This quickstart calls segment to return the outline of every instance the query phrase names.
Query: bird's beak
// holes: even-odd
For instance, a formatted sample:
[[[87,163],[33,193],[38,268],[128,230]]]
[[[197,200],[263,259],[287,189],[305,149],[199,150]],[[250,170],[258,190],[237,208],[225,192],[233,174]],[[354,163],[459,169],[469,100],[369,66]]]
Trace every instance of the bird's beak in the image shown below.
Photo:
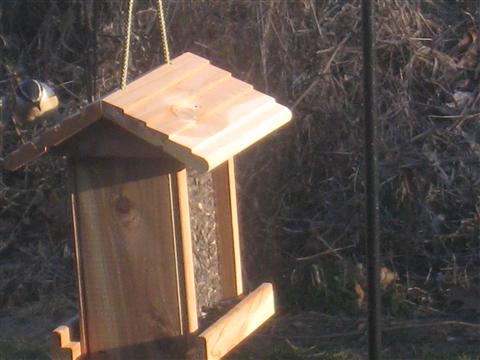
[[[36,102],[38,103],[35,103],[35,105],[39,110],[40,112],[41,110],[40,102]]]

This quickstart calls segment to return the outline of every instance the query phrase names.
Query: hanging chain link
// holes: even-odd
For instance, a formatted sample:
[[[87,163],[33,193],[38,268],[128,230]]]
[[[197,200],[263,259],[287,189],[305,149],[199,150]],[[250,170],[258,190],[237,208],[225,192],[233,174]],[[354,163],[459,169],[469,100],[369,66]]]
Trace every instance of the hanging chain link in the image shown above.
[[[121,89],[124,89],[126,86],[128,73],[129,59],[130,48],[131,28],[133,10],[133,6],[134,0],[128,0],[128,10],[127,19],[124,25],[124,40],[123,55],[123,59],[121,75]]]
[[[162,42],[164,57],[165,62],[168,64],[170,63],[170,55],[168,42],[168,38],[166,29],[166,25],[163,7],[163,2],[162,0],[158,0],[156,1],[157,7],[157,11],[159,19],[160,30],[161,32]]]
[[[127,81],[129,61],[131,34],[132,19],[134,0],[128,0],[127,20],[124,25],[124,39],[123,56],[121,76],[121,89],[125,89]],[[168,64],[170,63],[170,53],[169,49],[167,32],[162,0],[156,0],[157,10],[162,41],[163,53],[165,62]]]

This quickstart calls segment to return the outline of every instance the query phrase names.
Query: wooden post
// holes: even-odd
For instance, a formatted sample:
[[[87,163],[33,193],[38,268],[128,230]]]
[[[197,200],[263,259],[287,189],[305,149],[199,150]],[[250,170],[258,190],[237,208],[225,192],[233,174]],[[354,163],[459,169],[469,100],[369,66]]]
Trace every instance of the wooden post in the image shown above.
[[[241,257],[237,208],[234,162],[233,158],[230,159],[212,171],[212,175],[214,186],[217,234],[218,262],[221,290],[221,300],[232,298],[243,294],[243,287],[241,263]]]
[[[198,328],[197,304],[194,273],[192,241],[190,224],[189,203],[188,197],[187,178],[186,170],[184,169],[176,173],[176,181],[175,181],[178,197],[178,206],[180,218],[179,219],[180,223],[182,260],[184,279],[184,283],[186,303],[186,308],[188,332],[191,333],[195,332]]]

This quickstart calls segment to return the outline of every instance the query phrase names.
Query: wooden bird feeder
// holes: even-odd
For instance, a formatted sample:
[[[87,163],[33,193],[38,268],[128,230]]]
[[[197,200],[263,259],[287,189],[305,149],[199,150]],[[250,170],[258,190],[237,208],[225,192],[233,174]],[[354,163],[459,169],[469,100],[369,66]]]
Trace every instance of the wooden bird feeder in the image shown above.
[[[232,77],[230,73],[212,65],[205,59],[190,53],[184,53],[169,64],[161,66],[75,115],[65,119],[7,156],[4,164],[7,169],[13,170],[49,151],[67,156],[73,220],[79,302],[78,331],[70,322],[54,330],[52,353],[54,359],[220,359],[270,317],[274,312],[273,285],[266,283],[247,295],[232,309],[206,329],[198,329],[186,171],[186,167],[212,172],[214,188],[221,299],[240,297],[243,293],[233,156],[291,120],[291,112],[272,98],[257,91],[250,85]]]

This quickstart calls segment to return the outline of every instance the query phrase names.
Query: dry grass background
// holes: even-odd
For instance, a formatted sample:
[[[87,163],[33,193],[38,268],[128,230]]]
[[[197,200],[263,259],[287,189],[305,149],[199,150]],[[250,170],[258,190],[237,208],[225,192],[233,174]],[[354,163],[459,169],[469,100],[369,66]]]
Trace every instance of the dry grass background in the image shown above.
[[[364,354],[364,341],[349,342],[348,336],[357,337],[365,331],[362,324],[352,320],[362,316],[365,304],[363,297],[364,225],[363,211],[364,191],[362,128],[361,42],[360,0],[237,1],[166,1],[169,38],[174,55],[188,50],[203,56],[294,109],[294,122],[238,158],[238,180],[246,272],[251,287],[263,280],[274,280],[278,287],[281,311],[301,313],[275,323],[267,331],[271,338],[291,339],[293,335],[305,334],[302,347],[324,341],[317,334],[335,329],[338,341],[326,340],[337,347],[348,346]],[[437,351],[473,351],[464,343],[478,338],[478,328],[470,327],[464,337],[462,320],[477,321],[479,316],[480,273],[479,98],[480,63],[479,40],[480,9],[476,0],[377,0],[377,31],[382,239],[383,262],[386,278],[384,300],[387,324],[413,334],[411,328],[390,322],[416,319],[457,320],[461,323],[437,323],[438,337],[429,331],[432,339],[447,346],[422,348],[429,340],[424,331],[415,341],[389,330],[386,340],[390,358],[399,353],[401,358],[429,358],[424,354]],[[0,4],[0,93],[2,97],[3,153],[9,153],[25,138],[33,137],[35,129],[15,129],[9,118],[16,78],[32,76],[52,83],[61,97],[63,114],[74,112],[92,96],[99,97],[118,87],[125,3],[121,1],[6,1]],[[76,310],[69,227],[64,194],[64,176],[62,160],[46,158],[17,173],[0,172],[0,341],[17,349],[16,341],[42,344],[47,330]],[[130,80],[161,63],[162,59],[155,8],[152,1],[136,0]],[[319,352],[287,343],[287,358],[306,358]],[[334,315],[336,320],[301,314],[305,310]],[[204,297],[215,297],[206,284]],[[284,354],[262,354],[279,360]],[[206,258],[215,251],[201,248]],[[311,326],[312,318],[326,326]],[[354,358],[348,352],[341,358]],[[345,332],[336,329],[340,323]]]

